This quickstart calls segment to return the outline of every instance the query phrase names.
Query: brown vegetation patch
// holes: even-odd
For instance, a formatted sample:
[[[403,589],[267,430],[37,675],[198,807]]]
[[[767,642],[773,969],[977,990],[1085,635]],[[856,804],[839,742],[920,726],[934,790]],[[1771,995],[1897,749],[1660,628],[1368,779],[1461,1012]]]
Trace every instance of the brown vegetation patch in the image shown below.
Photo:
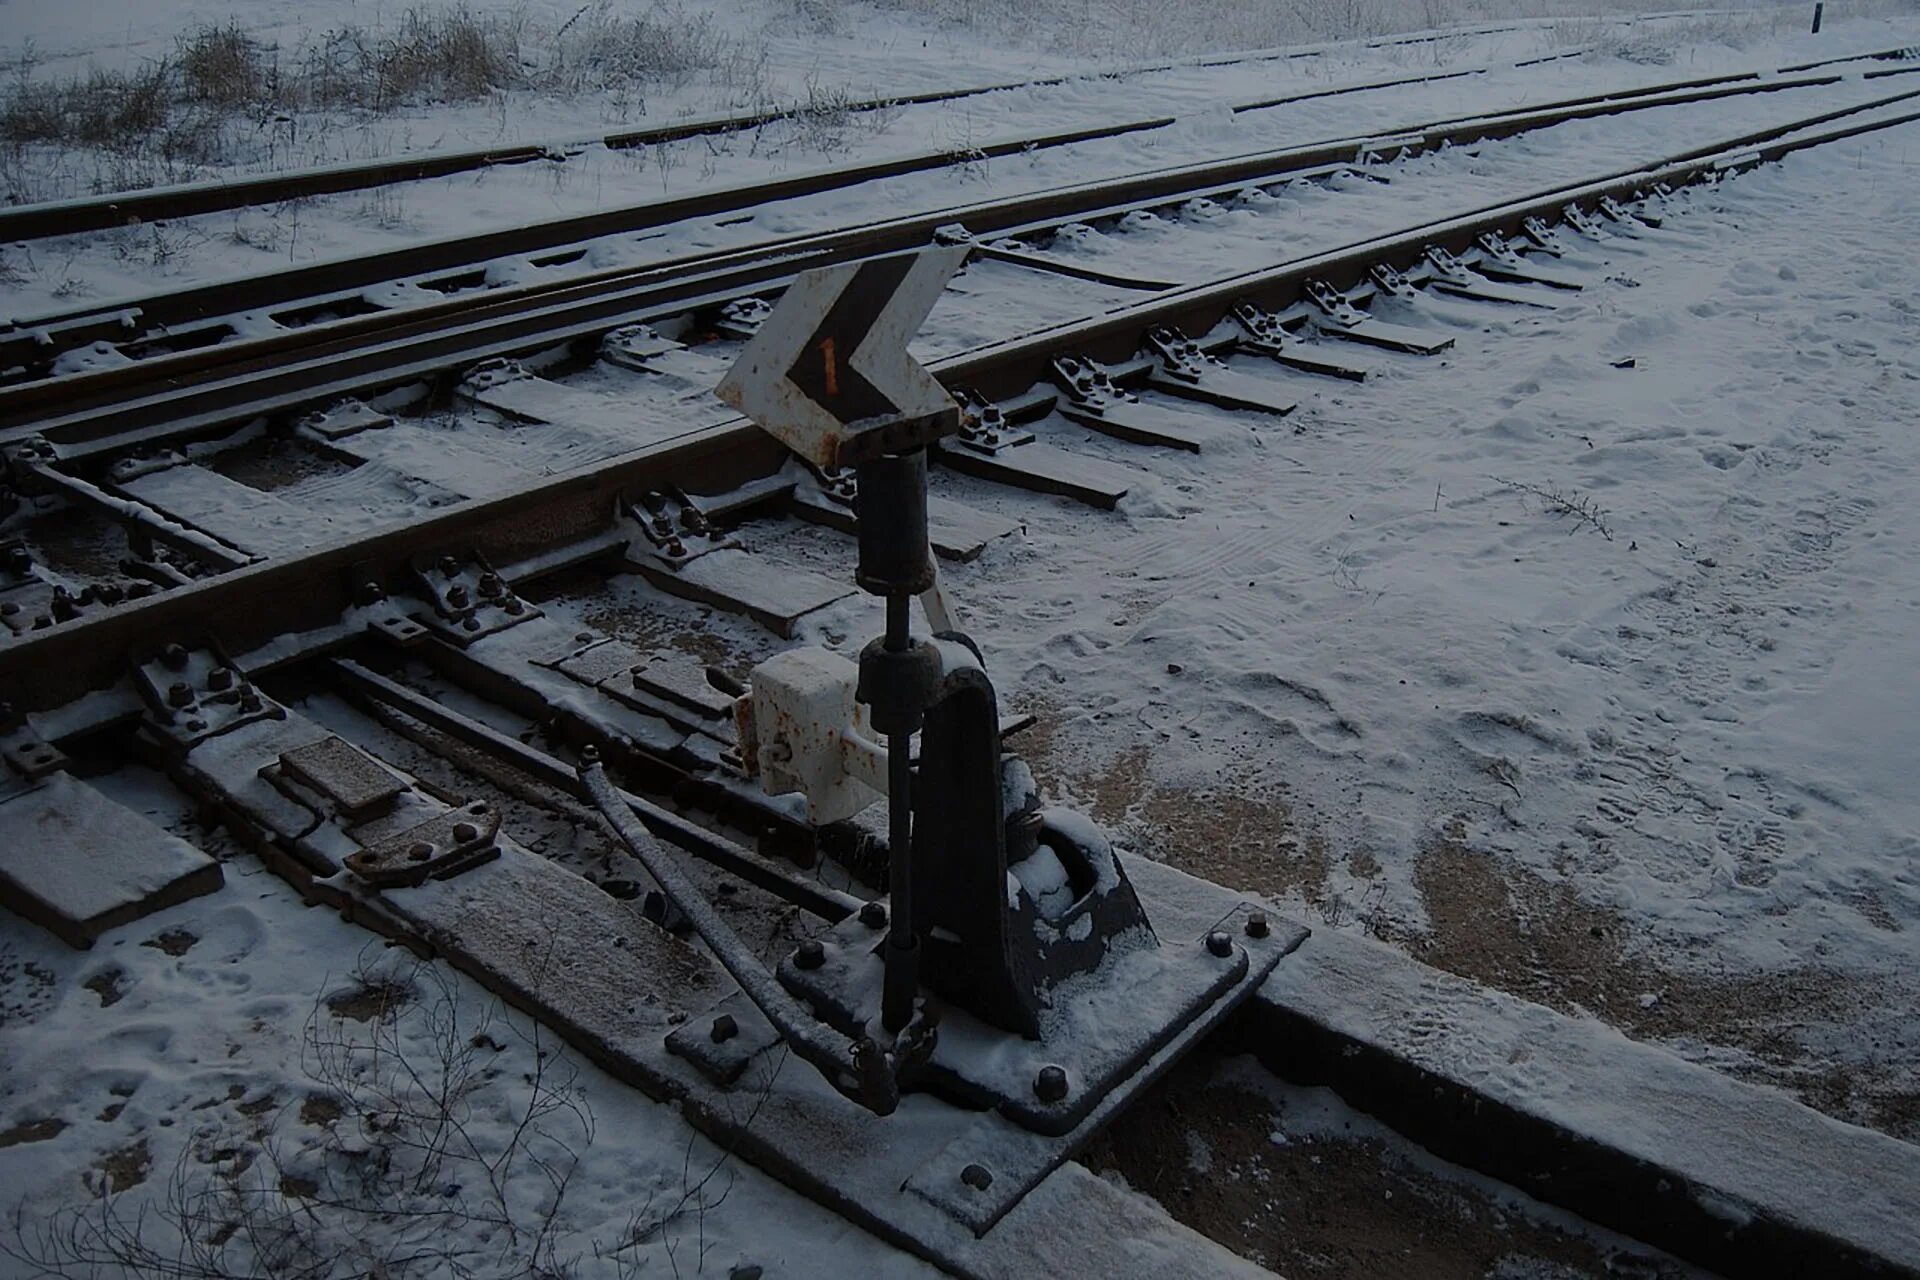
[[[111,1007],[126,995],[126,987],[122,985],[125,975],[122,970],[115,968],[107,970],[88,979],[82,984],[84,988],[95,993],[99,999],[101,1007]]]
[[[303,1100],[299,1114],[300,1122],[309,1126],[324,1127],[332,1125],[344,1114],[344,1107],[340,1100],[332,1096],[323,1094],[310,1094]]]
[[[1808,965],[1756,974],[1692,975],[1664,969],[1632,946],[1633,929],[1618,912],[1583,901],[1572,889],[1465,847],[1458,824],[1419,853],[1413,876],[1427,908],[1428,932],[1418,935],[1383,923],[1376,931],[1426,963],[1564,1012],[1592,1014],[1640,1040],[1704,1042],[1734,1047],[1751,1056],[1753,1077],[1793,1092],[1816,1109],[1911,1140],[1920,1140],[1920,1089],[1911,1063],[1889,1062],[1884,1068],[1825,1062],[1794,1033],[1814,1023],[1846,1025],[1857,1021],[1861,1010],[1891,997],[1881,984]]]
[[[123,1191],[144,1182],[153,1165],[147,1139],[142,1138],[133,1143],[105,1155],[90,1168],[85,1178],[90,1190],[97,1194]]]
[[[329,995],[324,1003],[335,1016],[362,1022],[391,1020],[402,1006],[412,999],[413,991],[404,984],[387,980],[377,980],[364,983],[350,990]]]
[[[172,928],[142,943],[142,946],[160,950],[171,957],[178,957],[185,954],[200,940],[198,936],[185,928]]]
[[[1321,834],[1297,828],[1291,806],[1277,793],[1256,796],[1219,786],[1187,788],[1164,785],[1150,775],[1151,748],[1133,746],[1104,768],[1091,770],[1069,763],[1058,739],[1059,717],[1044,706],[1035,708],[1036,723],[1010,744],[1032,769],[1043,790],[1066,789],[1084,802],[1090,817],[1110,830],[1130,836],[1134,848],[1180,869],[1234,889],[1275,897],[1295,894],[1316,905],[1325,899],[1331,858]]]
[[[67,1126],[67,1122],[57,1117],[49,1117],[38,1120],[22,1122],[0,1132],[0,1148],[5,1148],[50,1140],[62,1132]]]

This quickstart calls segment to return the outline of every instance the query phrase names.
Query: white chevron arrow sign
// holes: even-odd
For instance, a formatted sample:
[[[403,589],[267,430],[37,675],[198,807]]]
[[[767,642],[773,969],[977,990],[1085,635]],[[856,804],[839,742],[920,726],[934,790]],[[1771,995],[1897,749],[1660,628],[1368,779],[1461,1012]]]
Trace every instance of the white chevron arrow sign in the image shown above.
[[[959,409],[943,387],[907,350],[907,345],[964,259],[968,248],[959,244],[807,271],[797,277],[716,389],[716,393],[802,457],[820,467],[847,465],[881,454],[916,447],[955,429]]]

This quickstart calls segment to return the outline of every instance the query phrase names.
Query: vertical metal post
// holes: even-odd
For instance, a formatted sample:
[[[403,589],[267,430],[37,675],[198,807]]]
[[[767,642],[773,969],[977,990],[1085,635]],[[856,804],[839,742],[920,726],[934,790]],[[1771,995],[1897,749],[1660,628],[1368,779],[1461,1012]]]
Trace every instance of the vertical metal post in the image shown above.
[[[890,925],[883,991],[882,1022],[886,1030],[897,1033],[911,1020],[917,988],[918,940],[914,925],[912,837],[911,732],[901,731],[888,736],[888,772]],[[901,593],[887,596],[886,650],[902,654],[909,648],[910,597]]]
[[[1816,4],[1811,29],[1811,34],[1817,34],[1821,31],[1824,6],[1823,0]]]
[[[862,588],[886,599],[885,635],[867,646],[861,655],[858,697],[869,706],[874,729],[888,737],[888,767],[890,928],[886,948],[881,1017],[886,1030],[898,1033],[912,1020],[917,992],[919,947],[913,898],[911,735],[920,727],[940,666],[937,649],[912,639],[910,625],[912,599],[935,581],[927,534],[926,452],[922,449],[885,456],[858,465],[856,506],[860,556],[856,577]]]

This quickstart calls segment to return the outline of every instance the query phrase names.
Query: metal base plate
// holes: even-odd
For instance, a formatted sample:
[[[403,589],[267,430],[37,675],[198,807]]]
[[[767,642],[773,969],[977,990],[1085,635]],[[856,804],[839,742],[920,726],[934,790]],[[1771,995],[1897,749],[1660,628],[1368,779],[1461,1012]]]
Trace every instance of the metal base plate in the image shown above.
[[[1306,936],[1305,929],[1276,920],[1266,938],[1247,937],[1242,926],[1251,905],[1224,889],[1125,854],[1123,863],[1164,944],[1130,967],[1123,963],[1105,993],[1069,992],[1077,1019],[1118,1023],[1123,1007],[1140,1011],[1133,1028],[1111,1027],[1077,1045],[1071,1029],[1057,1041],[1028,1042],[947,1012],[932,1065],[950,1086],[964,1070],[974,1091],[985,1083],[1023,1098],[1017,1106],[975,1110],[926,1093],[908,1094],[896,1115],[878,1120],[837,1096],[816,1074],[791,1063],[779,1071],[778,1039],[755,1008],[737,993],[684,1023],[666,1042],[699,1085],[688,1094],[724,1138],[768,1146],[755,1159],[803,1169],[832,1186],[841,1208],[873,1221],[885,1234],[904,1232],[928,1256],[964,1274],[963,1254],[936,1247],[958,1225],[969,1236],[983,1235],[1062,1162],[1237,1007]],[[1048,1111],[1030,1092],[1039,1065],[1066,1065],[1073,1092],[1044,1122],[1064,1121],[1058,1132],[1039,1132],[1011,1119],[1007,1111]],[[855,971],[867,962],[867,950],[883,933],[850,921],[835,933],[867,936],[868,946],[840,948],[841,959],[812,972],[824,975],[837,962]],[[1235,940],[1231,957],[1213,957],[1203,940],[1217,928]],[[744,1124],[760,1091],[772,1090],[753,1127]],[[1143,969],[1161,967],[1161,990],[1142,987]],[[715,1041],[713,1028],[722,1015],[732,1019],[725,1041]],[[1192,975],[1212,992],[1203,998],[1177,973]],[[769,1115],[790,1117],[791,1123],[768,1123]]]
[[[1023,1128],[1054,1137],[1070,1132],[1090,1115],[1103,1097],[1255,968],[1271,969],[1280,952],[1243,934],[1249,907],[1241,906],[1222,925],[1236,942],[1226,957],[1211,955],[1201,939],[1174,938],[1160,944],[1147,930],[1135,930],[1114,939],[1101,969],[1061,984],[1041,1040],[1027,1040],[984,1023],[934,997],[927,1002],[939,1018],[938,1041],[915,1086],[971,1106],[993,1108]],[[791,954],[778,966],[781,983],[850,1036],[878,1017],[884,974],[882,941],[886,933],[852,917],[821,938],[825,957],[816,969],[800,970]],[[1064,1069],[1068,1085],[1065,1096],[1047,1102],[1035,1094],[1035,1079],[1048,1065]]]

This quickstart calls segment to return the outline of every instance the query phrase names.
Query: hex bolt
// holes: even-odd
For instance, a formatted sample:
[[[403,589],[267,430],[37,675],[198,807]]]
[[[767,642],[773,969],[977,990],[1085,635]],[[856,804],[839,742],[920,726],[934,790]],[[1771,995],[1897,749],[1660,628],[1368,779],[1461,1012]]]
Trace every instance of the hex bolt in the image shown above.
[[[477,617],[469,616],[462,620],[462,626],[464,630],[471,632],[475,632],[481,629],[482,624]]]
[[[369,580],[360,584],[356,591],[356,603],[363,607],[371,606],[378,603],[385,598],[385,594],[379,583]]]
[[[468,822],[459,822],[453,825],[451,834],[456,842],[463,845],[477,840],[480,834],[480,828],[475,824]]]
[[[482,597],[489,598],[497,597],[504,590],[504,584],[499,574],[489,571],[481,575],[478,584],[479,593]]]
[[[1042,1103],[1053,1104],[1061,1102],[1067,1097],[1069,1090],[1069,1078],[1064,1068],[1054,1064],[1049,1064],[1042,1067],[1034,1079],[1033,1089],[1036,1096]]]
[[[161,660],[163,665],[168,669],[174,671],[184,670],[188,662],[188,654],[184,647],[177,643],[167,645],[162,651]]]
[[[710,1038],[715,1044],[724,1043],[737,1036],[739,1028],[736,1020],[731,1014],[721,1013],[713,1019],[710,1030]]]
[[[870,928],[877,929],[885,927],[888,920],[888,912],[886,904],[878,901],[869,901],[862,906],[859,913],[860,922]]]
[[[407,855],[410,860],[416,862],[422,862],[431,858],[437,851],[436,847],[432,842],[420,841],[410,845],[407,851]]]
[[[507,594],[501,602],[501,607],[511,616],[517,616],[523,612],[524,608],[523,602],[515,595]]]
[[[167,700],[169,705],[176,708],[182,708],[192,705],[195,700],[193,690],[186,682],[173,682],[168,689]]]
[[[1244,930],[1247,936],[1257,939],[1263,939],[1269,936],[1270,930],[1269,920],[1265,912],[1257,910],[1249,913],[1245,921]]]
[[[590,743],[581,748],[580,755],[583,762],[589,765],[598,764],[601,758],[601,754],[597,745]]]
[[[1209,933],[1206,940],[1206,945],[1209,952],[1216,957],[1225,958],[1230,957],[1233,953],[1233,944],[1230,936],[1224,931],[1216,930]]]
[[[445,596],[446,601],[449,606],[458,609],[466,607],[469,601],[469,594],[467,588],[463,585],[457,583],[447,589]]]
[[[964,1167],[960,1175],[962,1183],[977,1191],[986,1191],[993,1183],[993,1175],[986,1167],[977,1163],[971,1163]]]
[[[818,970],[823,964],[825,959],[824,946],[816,939],[808,939],[800,943],[793,956],[795,966],[804,971]]]
[[[222,667],[215,667],[209,673],[207,681],[208,688],[215,692],[224,692],[231,688],[233,683],[233,673],[230,668]]]
[[[444,577],[453,578],[457,576],[460,568],[459,563],[455,557],[449,555],[441,558],[438,567]]]
[[[250,684],[242,687],[240,694],[240,707],[247,712],[255,712],[260,710],[262,706],[262,700],[257,691]]]

